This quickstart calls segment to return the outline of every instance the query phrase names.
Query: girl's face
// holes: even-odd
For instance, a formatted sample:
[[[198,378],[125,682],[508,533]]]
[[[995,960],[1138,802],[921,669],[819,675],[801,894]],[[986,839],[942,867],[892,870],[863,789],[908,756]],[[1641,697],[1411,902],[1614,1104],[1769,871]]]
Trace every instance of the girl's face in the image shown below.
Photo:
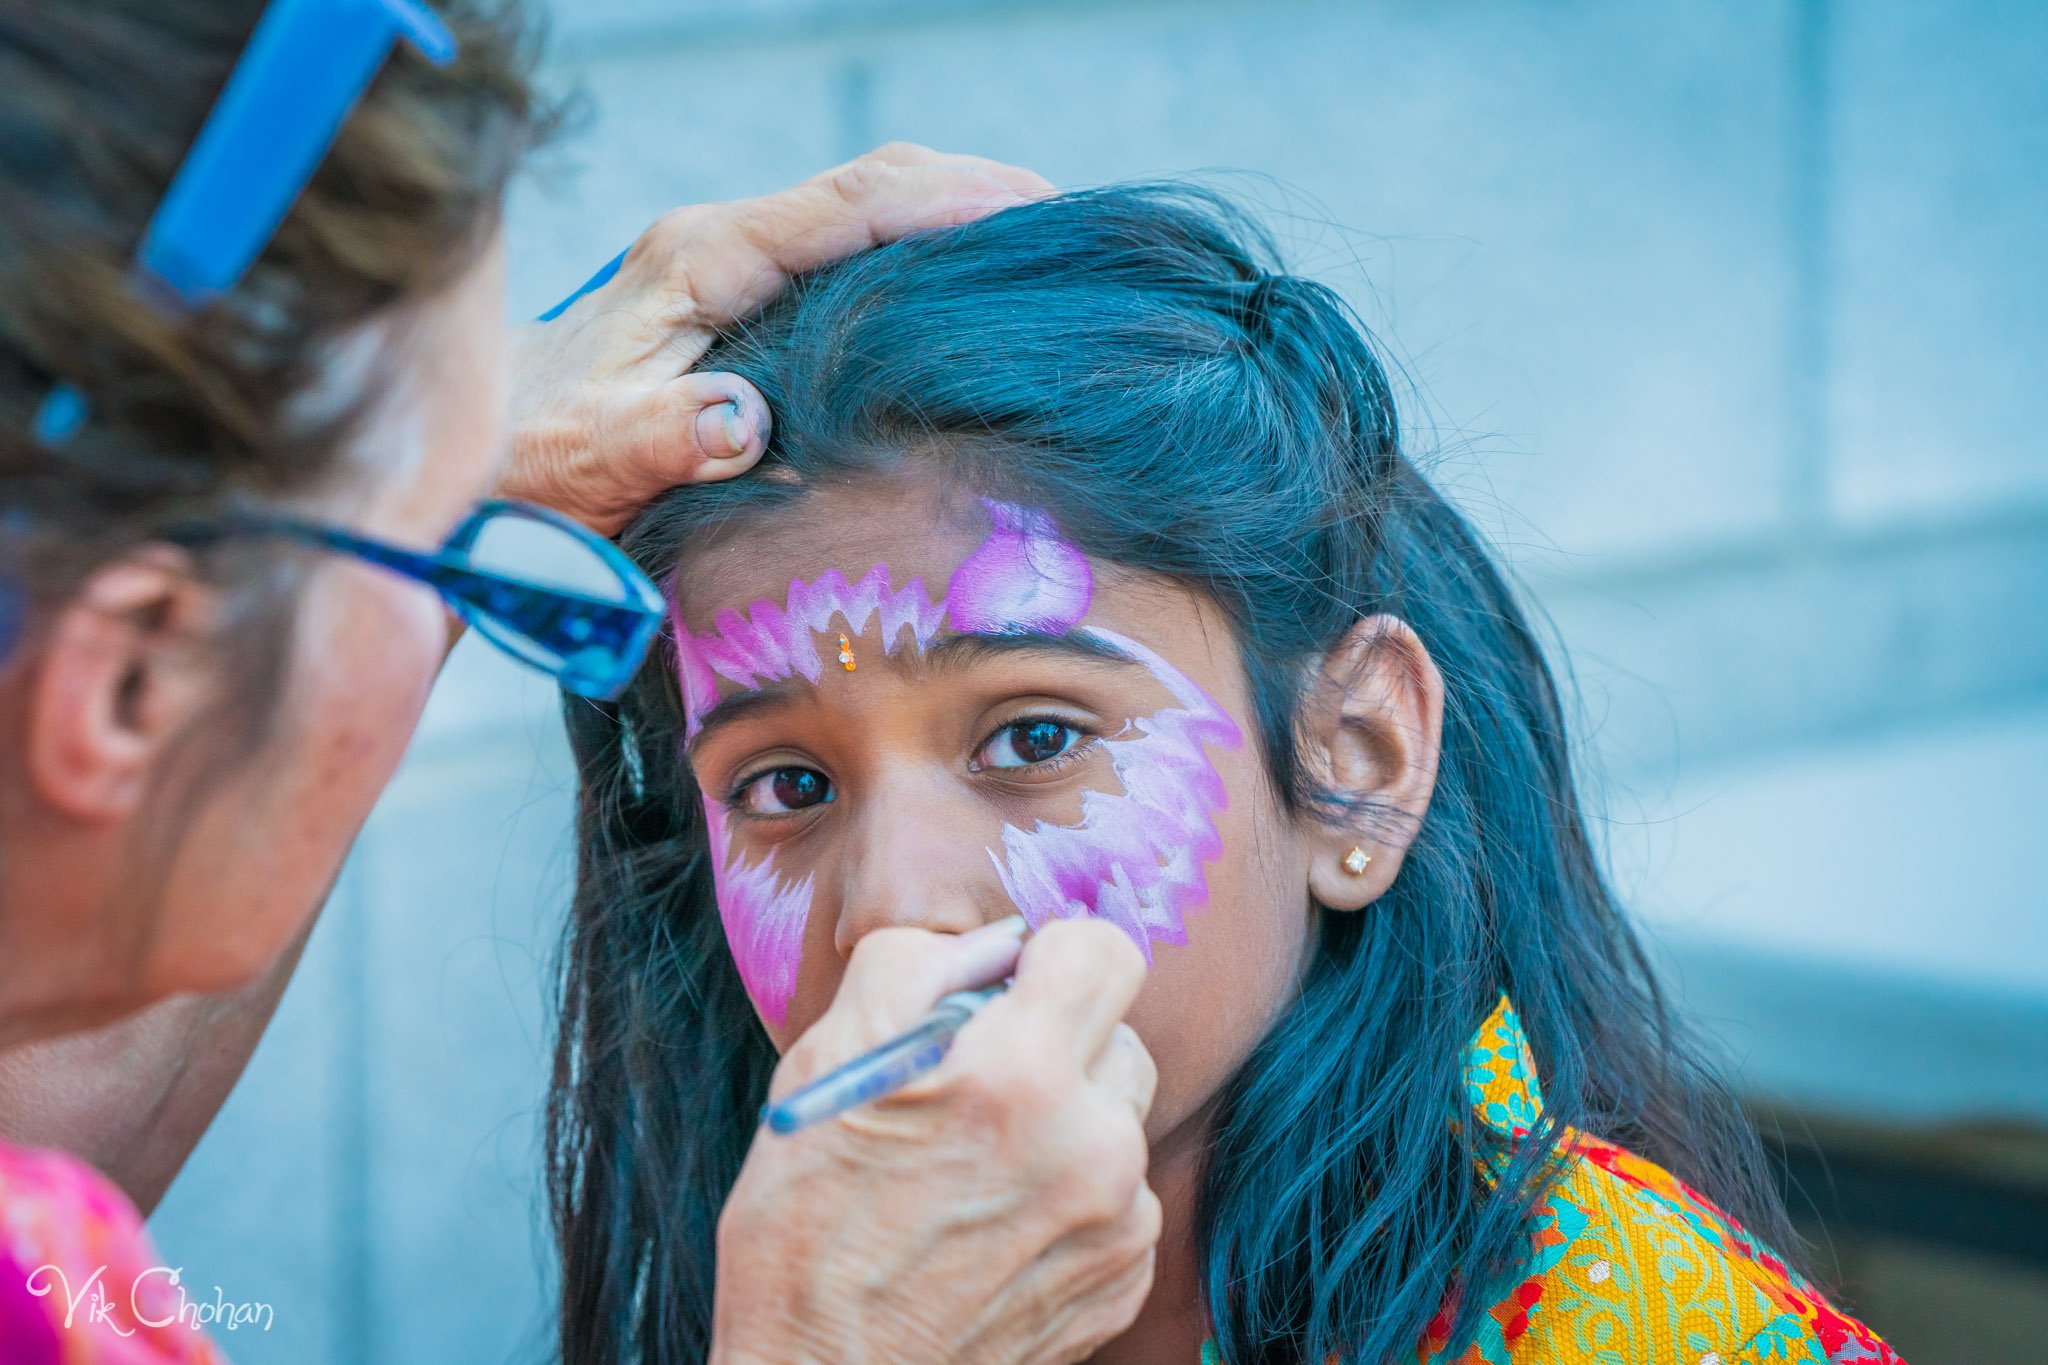
[[[1151,975],[1128,1019],[1157,1059],[1160,1084],[1147,1129],[1155,1143],[1195,1116],[1261,1036],[1298,977],[1310,930],[1309,847],[1276,796],[1254,737],[1253,712],[1233,633],[1215,607],[1163,578],[1084,557],[1040,510],[941,493],[905,479],[824,491],[687,559],[677,577],[678,649],[690,762],[704,793],[721,918],[743,980],[776,1046],[784,1050],[828,1008],[856,942],[886,924],[958,933],[1021,911],[1035,928],[1055,916],[1093,914],[1121,925],[1151,957]]]

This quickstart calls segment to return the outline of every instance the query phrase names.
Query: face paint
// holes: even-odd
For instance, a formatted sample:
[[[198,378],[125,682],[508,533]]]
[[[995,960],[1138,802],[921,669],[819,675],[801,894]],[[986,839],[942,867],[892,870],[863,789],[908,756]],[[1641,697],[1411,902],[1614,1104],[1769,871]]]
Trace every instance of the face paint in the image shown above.
[[[721,802],[707,796],[704,800],[717,901],[725,933],[746,990],[770,1022],[783,1023],[794,994],[804,935],[812,902],[813,879],[808,875],[794,885],[785,884],[774,870],[772,851],[752,865],[732,859],[727,834],[727,814]]]
[[[792,581],[785,605],[761,599],[751,605],[745,618],[730,608],[716,615],[713,632],[698,636],[676,621],[678,665],[686,713],[686,740],[696,735],[702,715],[717,702],[717,676],[749,688],[797,674],[815,684],[823,673],[817,637],[827,631],[836,615],[845,619],[850,636],[858,636],[879,615],[884,653],[893,653],[901,631],[908,626],[920,652],[930,643],[946,617],[944,606],[933,603],[920,578],[914,578],[900,590],[891,588],[888,566],[878,563],[853,585],[835,568],[812,583]]]
[[[1060,537],[1054,522],[1045,512],[983,498],[994,527],[985,543],[957,567],[949,583],[946,601],[947,623],[958,632],[1036,631],[1048,634],[1063,634],[1081,621],[1093,599],[1093,577],[1086,555]]]
[[[678,671],[684,703],[686,741],[698,734],[703,714],[716,704],[719,676],[747,688],[798,675],[815,684],[824,673],[818,642],[838,617],[849,629],[836,635],[835,662],[853,672],[851,642],[879,615],[884,654],[893,653],[906,626],[920,652],[932,641],[946,617],[945,605],[933,602],[920,577],[893,589],[888,565],[878,563],[853,584],[836,568],[813,582],[792,581],[785,604],[756,600],[744,616],[730,608],[717,614],[712,632],[695,635],[676,617]],[[774,873],[772,852],[753,865],[731,859],[725,809],[714,797],[704,797],[717,903],[727,939],[748,993],[770,1022],[783,1022],[795,990],[804,932],[812,902],[812,878],[788,886]]]
[[[730,609],[717,614],[712,632],[697,636],[677,621],[678,662],[686,713],[686,739],[694,737],[702,714],[716,703],[718,676],[749,688],[797,674],[815,684],[823,673],[817,639],[838,615],[849,625],[834,656],[843,668],[852,662],[847,637],[864,634],[870,620],[879,614],[884,654],[895,652],[903,627],[910,627],[916,649],[925,650],[942,623],[965,632],[1039,631],[1060,634],[1080,621],[1092,600],[1093,575],[1084,553],[1063,540],[1046,512],[983,498],[993,526],[988,537],[953,573],[943,603],[934,602],[918,577],[893,590],[888,566],[878,563],[853,585],[835,568],[812,583],[792,581],[785,605],[756,600],[745,617]]]
[[[1122,926],[1151,961],[1151,942],[1186,943],[1185,914],[1208,899],[1204,863],[1222,850],[1213,816],[1226,805],[1224,784],[1203,746],[1239,747],[1241,731],[1205,692],[1156,653],[1112,631],[1092,634],[1145,664],[1178,705],[1134,722],[1139,737],[1105,742],[1123,794],[1085,791],[1078,826],[1003,827],[1001,855],[989,850],[1005,890],[1035,928],[1052,918],[1094,914]],[[944,600],[936,603],[917,577],[895,590],[887,565],[877,563],[855,584],[833,569],[812,583],[792,581],[785,605],[756,600],[745,615],[730,609],[717,614],[712,632],[698,636],[676,619],[677,657],[689,739],[717,699],[718,677],[748,688],[797,675],[817,684],[825,670],[818,641],[830,640],[841,667],[849,665],[850,643],[879,615],[883,653],[893,655],[907,626],[915,649],[926,650],[942,624],[966,633],[1074,630],[1092,603],[1094,576],[1084,553],[1063,539],[1046,512],[983,498],[993,528],[985,541],[954,570]],[[812,878],[788,885],[774,872],[772,852],[751,865],[731,858],[724,805],[707,796],[705,804],[718,907],[743,982],[765,1017],[782,1023],[793,997],[812,896]],[[835,616],[845,619],[844,635],[831,628]]]
[[[1224,782],[1203,746],[1238,748],[1242,742],[1241,730],[1202,689],[1154,652],[1128,638],[1103,629],[1083,632],[1121,649],[1144,664],[1179,704],[1134,722],[1139,738],[1104,741],[1123,793],[1083,792],[1081,823],[1070,827],[1040,821],[1029,832],[1005,825],[1002,854],[991,853],[1006,892],[1035,930],[1050,919],[1092,914],[1123,927],[1151,962],[1153,941],[1186,944],[1185,913],[1207,902],[1205,862],[1222,851],[1214,816],[1227,805]]]

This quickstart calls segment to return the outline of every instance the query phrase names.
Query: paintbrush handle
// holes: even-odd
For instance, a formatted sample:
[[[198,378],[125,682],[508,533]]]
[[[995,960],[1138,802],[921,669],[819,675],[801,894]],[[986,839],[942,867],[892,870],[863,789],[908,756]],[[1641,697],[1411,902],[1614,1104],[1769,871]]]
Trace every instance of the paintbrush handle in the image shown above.
[[[936,1067],[946,1054],[959,1030],[990,1000],[1007,989],[1007,984],[953,993],[941,998],[921,1021],[903,1033],[814,1080],[765,1110],[764,1120],[772,1132],[787,1135],[895,1091]]]

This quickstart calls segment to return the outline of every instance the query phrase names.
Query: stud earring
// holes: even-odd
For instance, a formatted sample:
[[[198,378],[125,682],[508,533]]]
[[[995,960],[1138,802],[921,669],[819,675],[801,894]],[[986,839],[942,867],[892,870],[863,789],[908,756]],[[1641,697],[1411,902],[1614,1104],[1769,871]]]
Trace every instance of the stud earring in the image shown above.
[[[1341,859],[1341,864],[1345,871],[1353,875],[1362,875],[1366,870],[1372,858],[1359,847],[1354,847]]]
[[[847,635],[842,633],[838,635],[839,652],[837,658],[847,672],[855,671],[856,664]]]

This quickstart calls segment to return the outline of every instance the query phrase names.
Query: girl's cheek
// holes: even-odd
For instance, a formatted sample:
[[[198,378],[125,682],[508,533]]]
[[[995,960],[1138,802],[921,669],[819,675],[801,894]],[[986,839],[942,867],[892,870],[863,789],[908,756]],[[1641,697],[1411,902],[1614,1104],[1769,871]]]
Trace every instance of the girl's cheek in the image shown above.
[[[779,1018],[770,1018],[757,999],[755,1010],[778,1053],[784,1054],[828,1012],[844,980],[844,968],[833,943],[832,915],[821,911],[813,913],[814,924],[806,939],[797,976],[797,987],[786,1009]]]
[[[1243,733],[1229,712],[1183,672],[1139,641],[1102,628],[1081,631],[1149,669],[1169,703],[1137,721],[1128,736],[1107,740],[1103,746],[1115,790],[1087,792],[1076,824],[1042,821],[1004,827],[995,857],[1004,892],[1034,928],[1079,913],[1110,921],[1126,932],[1151,963],[1156,951],[1185,945],[1211,900],[1210,875],[1225,850],[1220,825],[1229,808],[1229,789],[1218,764],[1244,748]]]
[[[1189,919],[1185,946],[1158,945],[1153,967],[1127,1019],[1151,1052],[1158,1069],[1158,1088],[1146,1131],[1154,1140],[1175,1129],[1208,1104],[1253,1051],[1292,998],[1309,946],[1309,909],[1299,846],[1255,755],[1241,750],[1218,762],[1229,791],[1229,803],[1218,819],[1223,855],[1210,865],[1208,904]]]

